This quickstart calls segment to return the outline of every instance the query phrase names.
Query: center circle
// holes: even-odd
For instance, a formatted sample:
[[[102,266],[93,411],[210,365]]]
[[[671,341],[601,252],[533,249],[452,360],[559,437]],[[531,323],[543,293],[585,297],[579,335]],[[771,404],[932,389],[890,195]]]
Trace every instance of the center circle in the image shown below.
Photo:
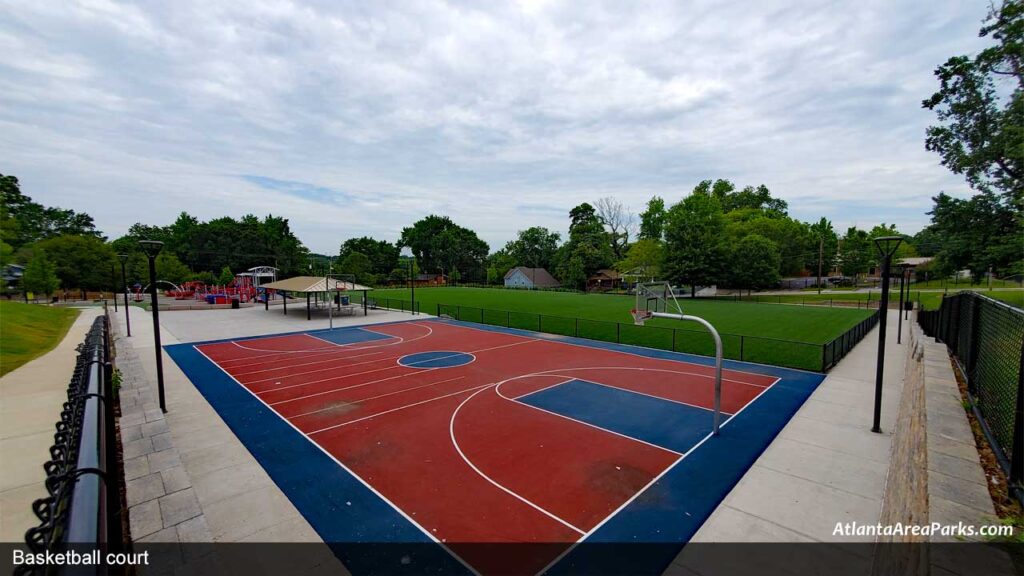
[[[406,355],[398,359],[398,364],[404,366],[408,367],[425,369],[430,368],[446,368],[455,367],[467,364],[475,360],[475,356],[469,353],[453,351],[431,351]]]

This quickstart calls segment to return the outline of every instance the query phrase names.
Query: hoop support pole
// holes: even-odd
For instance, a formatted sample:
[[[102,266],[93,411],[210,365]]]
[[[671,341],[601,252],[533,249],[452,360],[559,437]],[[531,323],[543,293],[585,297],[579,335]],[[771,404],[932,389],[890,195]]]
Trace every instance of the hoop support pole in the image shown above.
[[[702,318],[683,314],[679,314],[655,312],[650,312],[651,317],[664,318],[697,322],[706,328],[711,334],[715,343],[715,374],[714,397],[713,433],[716,437],[719,433],[721,418],[721,399],[722,377],[723,349],[722,341],[718,332],[709,322]]]

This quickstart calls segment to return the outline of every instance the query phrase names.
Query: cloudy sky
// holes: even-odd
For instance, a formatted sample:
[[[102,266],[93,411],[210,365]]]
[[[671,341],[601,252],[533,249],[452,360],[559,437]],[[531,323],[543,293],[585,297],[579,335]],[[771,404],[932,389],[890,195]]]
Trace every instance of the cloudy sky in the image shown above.
[[[520,229],[540,224],[564,232],[569,208],[579,203],[613,195],[638,212],[654,193],[675,203],[704,178],[727,178],[741,185],[765,183],[802,220],[828,216],[838,228],[890,221],[911,234],[927,223],[931,196],[942,190],[961,197],[969,190],[923,147],[924,132],[935,116],[919,105],[937,87],[931,71],[951,55],[978,51],[985,3],[961,1],[728,2],[499,2],[183,1],[131,4],[107,0],[41,1],[0,0],[0,173],[18,175],[24,192],[42,203],[88,211],[107,235],[118,237],[135,221],[166,225],[183,209],[201,218],[273,213],[285,216],[310,249],[334,254],[341,239],[365,234],[394,241],[402,227],[429,213],[446,214],[498,248]]]

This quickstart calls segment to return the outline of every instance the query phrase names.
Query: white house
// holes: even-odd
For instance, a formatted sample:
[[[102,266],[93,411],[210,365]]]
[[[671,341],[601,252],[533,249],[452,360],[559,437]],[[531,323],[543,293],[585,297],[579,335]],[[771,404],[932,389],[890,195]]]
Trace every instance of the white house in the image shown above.
[[[559,282],[553,277],[544,268],[529,268],[520,266],[510,269],[504,278],[504,284],[506,287],[519,288],[552,288],[560,286]]]

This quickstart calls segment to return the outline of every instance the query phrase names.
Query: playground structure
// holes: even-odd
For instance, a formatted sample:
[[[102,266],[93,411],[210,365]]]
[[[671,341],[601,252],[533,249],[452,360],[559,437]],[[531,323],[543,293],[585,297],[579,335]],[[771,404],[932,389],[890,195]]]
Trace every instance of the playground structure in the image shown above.
[[[267,298],[274,299],[277,291],[261,287],[267,277],[272,282],[276,279],[277,269],[269,266],[252,267],[246,272],[236,274],[232,282],[225,284],[209,284],[199,281],[187,281],[179,285],[166,281],[157,281],[157,285],[165,284],[172,288],[164,291],[165,296],[177,300],[193,300],[210,304],[229,304],[235,301],[246,303],[257,301],[264,302]],[[136,302],[141,302],[145,293],[150,289],[148,285],[144,287],[137,283],[131,288]]]

